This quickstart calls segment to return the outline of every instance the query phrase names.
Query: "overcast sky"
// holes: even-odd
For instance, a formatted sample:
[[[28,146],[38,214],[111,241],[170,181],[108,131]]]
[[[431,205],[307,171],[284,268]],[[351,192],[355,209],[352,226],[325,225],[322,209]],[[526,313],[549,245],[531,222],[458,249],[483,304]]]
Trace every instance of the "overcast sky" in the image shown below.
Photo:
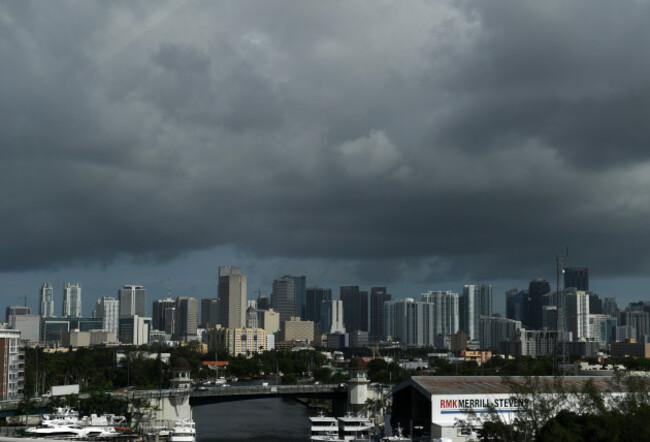
[[[395,297],[417,296],[426,289],[461,290],[464,283],[493,283],[496,309],[503,311],[503,292],[540,276],[555,282],[554,258],[562,246],[570,248],[567,265],[590,267],[591,287],[602,296],[616,296],[621,303],[648,298],[650,183],[650,3],[643,1],[579,0],[571,1],[191,1],[0,1],[0,297],[6,305],[22,304],[24,294],[33,308],[42,281],[55,284],[56,312],[60,311],[62,281],[80,281],[84,287],[84,311],[90,312],[97,296],[114,295],[122,283],[146,285],[152,299],[167,296],[215,297],[218,265],[240,265],[249,279],[249,299],[270,292],[272,279],[287,273],[307,275],[308,285],[386,285]]]

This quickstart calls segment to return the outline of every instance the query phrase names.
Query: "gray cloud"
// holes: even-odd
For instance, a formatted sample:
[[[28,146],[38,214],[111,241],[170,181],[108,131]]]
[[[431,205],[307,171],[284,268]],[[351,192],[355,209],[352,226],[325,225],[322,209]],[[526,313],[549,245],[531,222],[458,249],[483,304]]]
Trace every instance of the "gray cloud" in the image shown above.
[[[557,247],[569,245],[576,260],[606,276],[643,274],[650,266],[647,249],[648,181],[647,124],[643,124],[649,108],[646,3],[572,2],[464,2],[359,2],[339,4],[200,2],[78,3],[4,2],[0,7],[0,117],[0,177],[0,270],[13,271],[51,268],[72,263],[107,263],[126,257],[159,262],[192,251],[227,245],[256,258],[303,264],[326,273],[346,267],[347,276],[379,281],[529,278],[548,268]]]

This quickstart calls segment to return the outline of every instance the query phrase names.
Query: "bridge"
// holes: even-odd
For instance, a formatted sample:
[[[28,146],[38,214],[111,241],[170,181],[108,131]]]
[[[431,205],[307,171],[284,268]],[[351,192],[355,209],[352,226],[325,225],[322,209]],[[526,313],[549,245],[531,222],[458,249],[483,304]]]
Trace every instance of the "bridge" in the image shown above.
[[[121,392],[109,392],[112,396],[128,399],[166,400],[180,401],[192,407],[215,403],[275,397],[332,399],[336,408],[342,407],[344,412],[347,399],[347,384],[339,384],[265,385],[249,385],[206,388],[207,390],[183,389],[132,390]],[[0,416],[12,415],[19,407],[21,401],[15,400],[0,401]],[[47,409],[48,398],[34,398],[34,405],[38,408]],[[82,393],[78,395],[81,399],[90,397],[90,393]]]

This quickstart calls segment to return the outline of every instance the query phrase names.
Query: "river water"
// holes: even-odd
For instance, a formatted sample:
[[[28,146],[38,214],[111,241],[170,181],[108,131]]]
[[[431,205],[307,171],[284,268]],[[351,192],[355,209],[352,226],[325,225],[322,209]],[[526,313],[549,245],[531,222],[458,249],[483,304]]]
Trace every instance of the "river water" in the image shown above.
[[[231,402],[198,406],[193,408],[193,418],[196,424],[197,436],[197,442],[211,442],[215,441],[224,442],[304,442],[309,440],[310,434],[310,424],[307,407],[290,399],[271,398]]]

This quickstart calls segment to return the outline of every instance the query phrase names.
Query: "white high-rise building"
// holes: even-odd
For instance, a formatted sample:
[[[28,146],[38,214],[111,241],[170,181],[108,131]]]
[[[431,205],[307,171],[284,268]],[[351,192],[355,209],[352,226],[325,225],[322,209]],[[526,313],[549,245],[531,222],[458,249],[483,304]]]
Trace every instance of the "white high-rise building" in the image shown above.
[[[241,274],[241,268],[232,266],[219,266],[219,273],[218,295],[219,301],[219,321],[222,326],[226,328],[245,328],[246,322],[247,281],[246,276]]]
[[[81,287],[81,283],[77,283],[65,282],[63,289],[63,302],[62,317],[82,317]]]
[[[606,343],[607,341],[607,316],[603,314],[588,314],[588,327],[589,333],[587,339],[601,342]]]
[[[54,305],[53,286],[48,282],[44,282],[40,290],[40,305],[39,312],[40,316],[45,317],[54,317]]]
[[[589,326],[589,295],[584,291],[570,291],[565,295],[566,317],[568,328],[573,334],[573,339],[576,340],[583,338],[587,339],[590,335]]]
[[[460,299],[460,327],[467,335],[469,340],[476,341],[480,340],[480,316],[492,316],[492,289],[491,285],[485,284],[477,285],[465,285],[463,289],[463,293]]]
[[[94,318],[102,318],[102,329],[113,334],[116,338],[119,334],[119,307],[120,303],[117,299],[108,296],[104,296],[97,301],[94,313]]]
[[[384,303],[384,322],[387,335],[410,347],[420,347],[433,346],[435,341],[435,307],[433,303],[423,302],[417,302],[412,298],[393,300]]]
[[[326,301],[322,301],[321,310],[321,332],[325,334],[345,334],[346,330],[343,318],[343,300],[328,300]]]
[[[451,291],[429,291],[421,295],[422,302],[429,303],[434,305],[434,315],[433,319],[434,333],[447,336],[451,336],[459,330],[459,294]]]

